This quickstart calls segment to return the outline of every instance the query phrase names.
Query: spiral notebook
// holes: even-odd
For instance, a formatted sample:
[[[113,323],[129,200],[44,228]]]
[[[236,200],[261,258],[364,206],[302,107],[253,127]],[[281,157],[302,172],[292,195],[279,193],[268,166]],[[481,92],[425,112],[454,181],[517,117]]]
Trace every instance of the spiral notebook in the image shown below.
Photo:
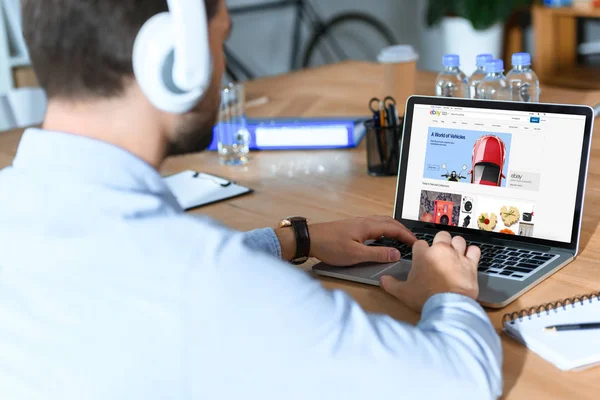
[[[600,322],[600,292],[594,294],[575,297],[505,315],[503,319],[504,332],[526,345],[530,349],[562,370],[584,369],[600,364],[600,329],[554,332],[543,331],[545,327],[566,324],[575,324]]]
[[[187,210],[211,204],[228,199],[251,193],[252,189],[239,185],[234,182],[212,175],[187,170],[180,173],[162,178],[171,191],[183,209]]]

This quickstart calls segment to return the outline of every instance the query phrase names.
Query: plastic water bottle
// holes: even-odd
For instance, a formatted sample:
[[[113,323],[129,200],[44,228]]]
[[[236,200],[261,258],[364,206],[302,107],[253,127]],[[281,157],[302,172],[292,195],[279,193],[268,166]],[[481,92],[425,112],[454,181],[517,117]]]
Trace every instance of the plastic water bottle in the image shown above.
[[[498,59],[487,62],[485,68],[487,73],[486,76],[479,85],[477,93],[479,99],[494,100],[509,100],[511,99],[508,82],[503,73],[504,69],[504,65],[503,60]]]
[[[510,86],[511,98],[513,101],[532,102],[539,102],[539,94],[540,90],[539,85],[539,80],[536,74],[531,68],[531,57],[529,53],[516,53],[512,55],[513,68],[506,76]]]
[[[480,83],[486,76],[485,67],[486,63],[493,60],[493,56],[490,54],[479,54],[476,58],[476,65],[477,69],[470,77],[468,81],[469,93],[469,97],[474,99],[477,98],[477,89]]]
[[[444,70],[438,74],[436,82],[436,95],[442,97],[456,97],[461,98],[468,97],[467,84],[467,76],[459,69],[460,61],[459,56],[455,54],[448,54],[443,56],[443,60]]]

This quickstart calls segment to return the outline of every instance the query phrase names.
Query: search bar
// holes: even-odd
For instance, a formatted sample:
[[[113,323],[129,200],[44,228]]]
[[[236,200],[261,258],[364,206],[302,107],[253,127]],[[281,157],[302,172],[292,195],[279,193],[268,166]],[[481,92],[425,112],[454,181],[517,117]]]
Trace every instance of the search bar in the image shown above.
[[[529,117],[518,117],[507,115],[502,114],[486,113],[458,112],[448,112],[448,113],[440,115],[440,117],[444,117],[444,116],[457,118],[458,119],[466,119],[485,120],[508,121],[516,123],[520,123],[529,122]]]

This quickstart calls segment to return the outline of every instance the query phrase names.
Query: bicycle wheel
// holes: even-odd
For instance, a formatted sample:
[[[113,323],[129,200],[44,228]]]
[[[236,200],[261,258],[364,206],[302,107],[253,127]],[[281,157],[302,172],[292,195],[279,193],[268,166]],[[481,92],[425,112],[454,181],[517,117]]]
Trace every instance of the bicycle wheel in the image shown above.
[[[384,24],[373,17],[359,12],[351,12],[336,15],[326,23],[316,28],[313,32],[302,58],[302,66],[306,67],[332,63],[348,59],[371,61],[375,59],[381,48],[392,45],[396,43],[394,35]]]

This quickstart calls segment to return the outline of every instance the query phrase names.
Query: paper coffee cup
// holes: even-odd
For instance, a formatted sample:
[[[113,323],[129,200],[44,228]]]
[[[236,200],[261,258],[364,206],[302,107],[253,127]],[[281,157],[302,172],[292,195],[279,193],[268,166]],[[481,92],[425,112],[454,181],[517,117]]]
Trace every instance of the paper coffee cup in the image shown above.
[[[396,100],[399,113],[403,115],[408,97],[416,93],[416,63],[419,57],[411,45],[397,45],[382,49],[377,58],[378,62],[383,65],[384,74],[382,91],[380,95],[382,98],[386,96],[392,96]]]

